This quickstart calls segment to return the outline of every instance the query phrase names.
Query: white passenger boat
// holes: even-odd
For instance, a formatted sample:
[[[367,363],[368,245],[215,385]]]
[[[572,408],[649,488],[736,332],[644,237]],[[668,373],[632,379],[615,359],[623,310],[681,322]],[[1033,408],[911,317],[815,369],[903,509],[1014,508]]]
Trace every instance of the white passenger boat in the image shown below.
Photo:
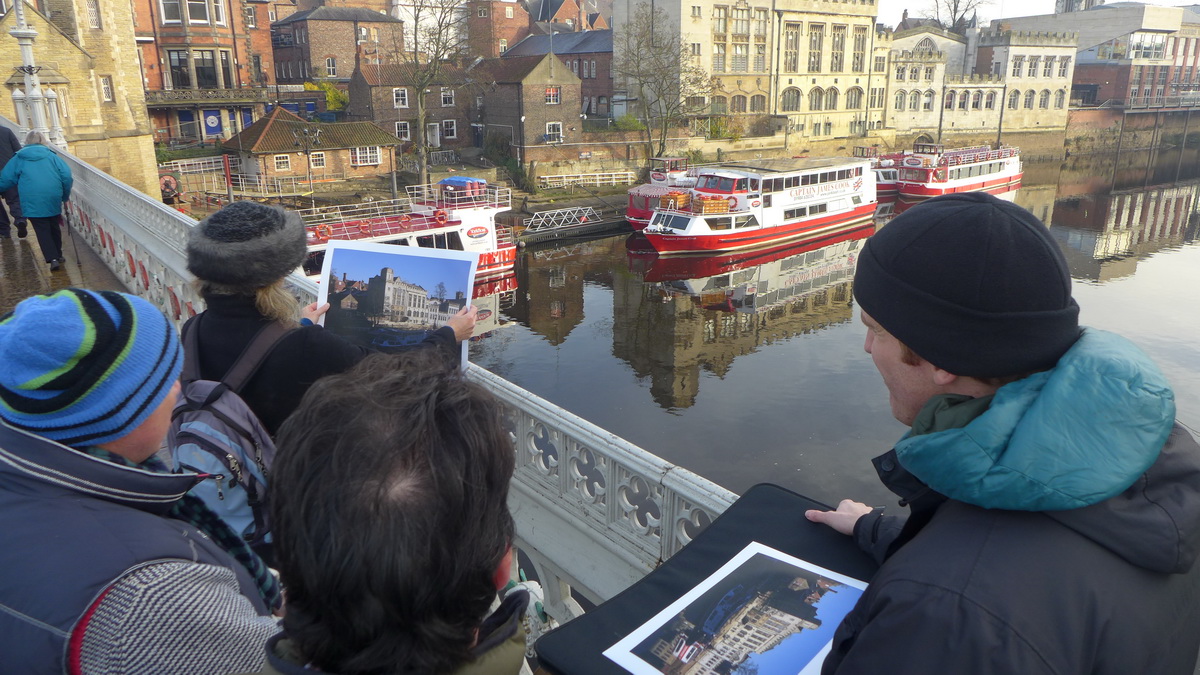
[[[308,230],[308,256],[303,266],[307,275],[319,274],[329,240],[352,240],[408,246],[478,252],[479,256],[476,278],[487,278],[514,269],[517,249],[510,229],[496,224],[495,215],[511,208],[511,190],[471,178],[451,177],[434,184],[407,187],[408,198],[304,210],[299,212]]]
[[[960,192],[985,191],[993,194],[1010,190],[1019,185],[1023,174],[1019,148],[1008,146],[992,149],[990,145],[946,150],[942,144],[916,143],[912,153],[901,159],[899,175],[899,194],[902,199],[916,200]]]
[[[876,205],[875,178],[868,159],[834,158],[750,160],[713,165],[700,170],[695,186],[686,191],[676,190],[662,196],[650,223],[642,232],[648,245],[661,255],[685,253],[709,253],[752,249],[823,235],[872,218]]]

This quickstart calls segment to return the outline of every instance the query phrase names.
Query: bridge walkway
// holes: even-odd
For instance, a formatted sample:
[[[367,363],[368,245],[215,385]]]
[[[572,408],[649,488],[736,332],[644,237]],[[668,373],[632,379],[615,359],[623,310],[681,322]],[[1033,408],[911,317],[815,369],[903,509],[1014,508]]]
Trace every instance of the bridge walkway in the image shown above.
[[[0,315],[8,313],[24,298],[41,294],[48,294],[67,287],[78,287],[96,290],[111,290],[127,292],[126,287],[88,245],[78,242],[73,247],[70,232],[64,232],[64,255],[67,259],[60,270],[52,272],[44,261],[32,229],[26,238],[18,238],[14,227],[10,239],[0,238]]]

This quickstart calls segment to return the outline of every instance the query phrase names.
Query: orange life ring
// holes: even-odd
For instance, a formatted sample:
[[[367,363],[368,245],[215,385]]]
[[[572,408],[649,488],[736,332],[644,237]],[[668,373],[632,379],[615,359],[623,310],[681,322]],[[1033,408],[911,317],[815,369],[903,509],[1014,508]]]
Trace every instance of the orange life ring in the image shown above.
[[[327,224],[322,224],[314,227],[314,235],[317,240],[322,242],[329,240],[332,234],[332,227]]]
[[[447,215],[446,211],[442,210],[437,210],[434,214],[434,219],[439,225],[447,223]]]
[[[360,222],[359,227],[359,231],[364,234],[371,234],[371,223],[365,220]]]
[[[400,221],[402,225],[408,225],[412,221],[412,217],[408,213],[400,215]]]
[[[737,204],[737,197],[731,196],[727,199],[729,207],[731,210],[735,208]]]

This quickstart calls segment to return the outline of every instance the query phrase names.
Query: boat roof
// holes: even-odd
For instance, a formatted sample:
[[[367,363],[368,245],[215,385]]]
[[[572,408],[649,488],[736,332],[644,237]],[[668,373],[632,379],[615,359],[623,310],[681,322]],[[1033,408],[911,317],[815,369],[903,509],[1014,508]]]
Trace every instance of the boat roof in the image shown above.
[[[774,159],[752,159],[723,163],[713,168],[740,170],[762,174],[785,173],[812,169],[837,168],[869,164],[868,158],[832,157],[814,157],[809,158]]]

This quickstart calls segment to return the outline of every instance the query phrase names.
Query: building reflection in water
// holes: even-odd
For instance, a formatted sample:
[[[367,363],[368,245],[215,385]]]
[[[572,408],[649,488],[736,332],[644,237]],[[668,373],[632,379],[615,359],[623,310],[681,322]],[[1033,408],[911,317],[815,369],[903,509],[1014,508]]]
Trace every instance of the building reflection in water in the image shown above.
[[[627,362],[640,378],[650,378],[651,396],[660,407],[673,410],[692,406],[698,393],[702,371],[723,377],[737,357],[757,350],[760,346],[852,320],[852,280],[859,249],[875,228],[871,223],[817,243],[799,243],[786,248],[731,256],[687,257],[663,257],[629,254],[630,275],[613,275],[613,355]]]
[[[1193,183],[1115,192],[1104,194],[1087,194],[1059,200],[1055,206],[1055,217],[1050,231],[1066,255],[1073,278],[1102,282],[1132,275],[1136,272],[1138,260],[1163,249],[1177,247],[1196,238],[1199,183]]]

